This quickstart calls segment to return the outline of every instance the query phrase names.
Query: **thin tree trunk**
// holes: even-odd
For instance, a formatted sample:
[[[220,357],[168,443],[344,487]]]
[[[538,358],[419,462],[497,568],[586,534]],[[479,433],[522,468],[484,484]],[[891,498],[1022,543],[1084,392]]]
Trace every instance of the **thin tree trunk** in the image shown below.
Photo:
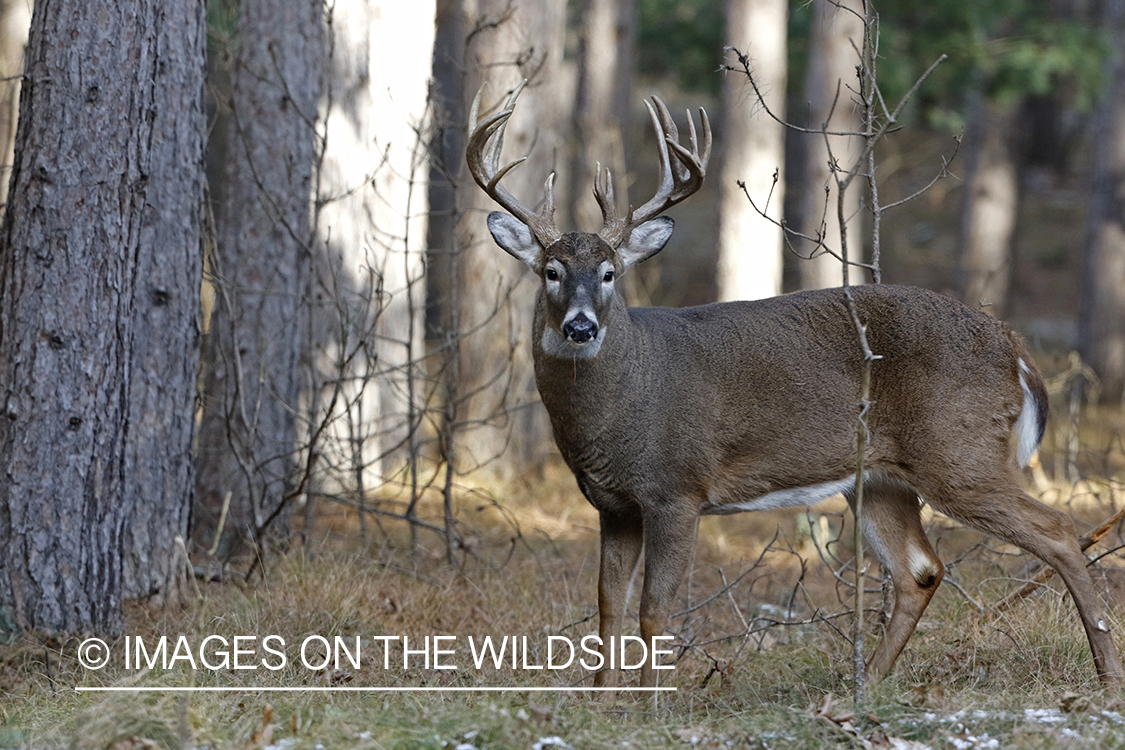
[[[745,76],[729,72],[724,82],[724,138],[721,180],[718,280],[719,300],[760,299],[781,293],[783,236],[780,226],[759,214],[764,210],[774,221],[780,220],[784,197],[784,182],[775,178],[783,164],[785,132],[779,120],[785,120],[788,4],[785,0],[727,0],[726,44],[750,56],[754,75],[766,105],[777,119],[766,113]],[[745,183],[745,193],[737,182]]]
[[[1018,106],[1013,103],[997,103],[978,96],[973,105],[965,138],[967,154],[960,243],[958,286],[961,298],[972,307],[981,306],[992,315],[1003,316],[1006,306],[1011,277],[1012,244],[1015,231],[1019,199],[1018,172],[1015,161],[1014,135]]]
[[[861,127],[852,91],[858,87],[856,72],[863,35],[862,6],[858,0],[839,3],[818,0],[812,4],[810,52],[805,86],[807,105],[791,116],[791,120],[812,129],[840,132],[859,132]],[[839,253],[840,235],[835,184],[831,171],[830,161],[846,171],[852,166],[862,147],[860,138],[847,136],[824,136],[820,134],[801,134],[804,155],[796,187],[800,192],[801,214],[798,226],[801,232],[810,237],[820,237],[828,248]],[[803,257],[816,256],[798,263],[802,288],[809,289],[836,287],[843,283],[841,262],[809,242],[795,242],[794,246]],[[845,217],[858,217],[860,198],[858,189],[846,193]],[[862,281],[862,275],[852,276],[853,283]],[[860,253],[852,251],[852,260],[859,260]],[[852,230],[851,237],[858,237],[859,233]],[[827,184],[829,188],[827,199],[824,191]],[[858,15],[844,8],[856,10]]]
[[[174,348],[191,341],[197,323],[202,154],[203,2],[185,2],[173,10],[150,0],[122,4],[105,0],[38,3],[33,13],[9,204],[0,233],[0,380],[4,385],[3,417],[0,421],[0,550],[0,630],[28,628],[43,632],[120,631],[122,598],[163,588],[177,550],[163,546],[182,526],[191,491],[189,458],[191,431],[191,385],[163,383],[163,396],[154,392],[153,377],[192,378],[193,351],[177,352],[159,376],[153,369],[163,343],[153,340],[153,327],[163,321],[174,330],[158,332]],[[122,576],[144,562],[155,568],[145,578]],[[153,270],[158,264],[183,263],[187,268]],[[136,322],[147,313],[159,318],[147,327]]]
[[[288,536],[288,513],[280,505],[291,485],[296,447],[300,367],[306,330],[304,301],[311,248],[309,206],[320,81],[322,3],[316,0],[242,0],[238,30],[240,46],[233,74],[231,130],[227,137],[228,159],[227,200],[218,208],[215,271],[216,298],[205,355],[204,406],[199,442],[195,537],[207,548],[214,544],[224,498],[230,493],[229,516],[222,535],[224,555],[238,552],[242,543],[254,542],[269,517],[275,517],[269,532],[278,541]]]
[[[573,156],[568,183],[564,188],[567,199],[567,214],[572,218],[575,228],[597,231],[601,224],[601,216],[592,195],[596,164],[609,168],[616,177],[622,205],[628,204],[625,158],[631,116],[637,27],[636,0],[587,0],[579,43],[577,80],[573,121]]]
[[[1105,11],[1107,28],[1112,29],[1114,57],[1109,64],[1108,88],[1096,114],[1094,142],[1095,163],[1092,178],[1084,256],[1079,327],[1081,353],[1102,380],[1102,398],[1108,403],[1125,404],[1125,53],[1125,1],[1108,0]]]

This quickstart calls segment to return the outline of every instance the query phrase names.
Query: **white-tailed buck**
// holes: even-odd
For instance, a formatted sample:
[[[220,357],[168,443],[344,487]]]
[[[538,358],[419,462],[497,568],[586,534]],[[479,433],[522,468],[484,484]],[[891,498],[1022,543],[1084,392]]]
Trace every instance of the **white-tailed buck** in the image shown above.
[[[811,504],[855,487],[856,408],[863,355],[840,288],[680,309],[626,307],[615,282],[629,267],[658,253],[670,237],[674,222],[659,214],[700,189],[712,144],[708,118],[701,109],[702,150],[691,117],[690,149],[680,144],[676,125],[661,101],[648,105],[659,143],[660,185],[653,199],[622,217],[617,214],[610,175],[599,168],[594,191],[605,221],[599,233],[559,232],[553,221],[552,174],[542,211],[534,213],[499,183],[518,162],[500,166],[503,132],[521,89],[513,91],[503,110],[477,123],[480,93],[471,115],[467,162],[477,183],[510,214],[492,212],[487,222],[497,244],[541,277],[532,327],[536,381],[560,451],[584,495],[600,514],[599,634],[604,645],[621,630],[628,590],[644,549],[645,571],[640,606],[640,635],[647,643],[664,632],[676,592],[690,563],[698,516]],[[870,679],[879,680],[891,669],[945,573],[920,523],[920,500],[964,523],[1021,547],[1055,568],[1072,594],[1102,681],[1121,685],[1125,674],[1069,516],[1034,500],[1020,489],[1017,464],[1025,466],[1042,437],[1047,411],[1044,383],[1021,338],[1002,323],[949,297],[912,287],[869,285],[852,291],[877,361],[872,376],[863,524],[866,537],[894,582],[893,616],[868,665]],[[656,674],[649,665],[642,670],[641,685],[655,686]],[[595,676],[595,685],[607,684],[607,671]]]

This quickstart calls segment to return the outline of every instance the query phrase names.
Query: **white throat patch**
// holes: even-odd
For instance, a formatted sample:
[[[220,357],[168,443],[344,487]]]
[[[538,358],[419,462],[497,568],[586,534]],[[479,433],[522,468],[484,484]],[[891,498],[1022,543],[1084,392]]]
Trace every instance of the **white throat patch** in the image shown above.
[[[606,327],[600,326],[596,337],[591,341],[579,344],[569,340],[563,334],[549,326],[544,329],[541,343],[543,351],[549,356],[566,359],[590,359],[597,355],[604,340]]]

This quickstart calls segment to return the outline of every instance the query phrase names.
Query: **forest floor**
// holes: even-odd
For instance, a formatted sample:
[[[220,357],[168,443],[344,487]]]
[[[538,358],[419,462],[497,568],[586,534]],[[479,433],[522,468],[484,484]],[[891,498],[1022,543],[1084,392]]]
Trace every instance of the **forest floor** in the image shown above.
[[[538,477],[479,488],[459,498],[457,512],[464,541],[455,567],[446,565],[443,539],[424,530],[414,551],[403,526],[369,519],[364,540],[354,511],[337,506],[319,515],[309,543],[273,560],[248,582],[230,570],[223,581],[185,583],[185,604],[159,610],[131,606],[120,637],[108,640],[108,664],[97,670],[79,660],[99,656],[77,638],[64,642],[29,640],[0,646],[0,748],[331,750],[338,748],[439,748],[467,750],[594,748],[970,748],[1125,747],[1125,696],[1101,690],[1071,601],[1056,581],[1005,609],[997,603],[1021,587],[1034,560],[926,511],[928,533],[950,571],[890,678],[872,689],[859,711],[851,704],[850,517],[842,500],[826,501],[810,511],[760,513],[702,520],[693,571],[680,593],[682,614],[673,619],[675,667],[663,673],[661,685],[676,689],[656,696],[619,692],[615,698],[570,690],[591,685],[590,672],[576,664],[552,670],[566,659],[566,645],[596,630],[597,518],[561,467]],[[1029,478],[1029,491],[1070,512],[1083,534],[1125,504],[1119,417],[1104,414],[1105,425],[1084,428],[1078,471],[1117,479],[1064,482]],[[1094,566],[1119,633],[1125,610],[1125,560],[1113,551]],[[517,659],[473,661],[485,636],[519,646]],[[881,598],[876,569],[867,599],[869,642],[878,638]],[[1117,526],[1089,554],[1102,554],[1125,542]],[[337,640],[349,651],[323,663]],[[1066,467],[1048,454],[1043,465]],[[635,597],[628,628],[636,629]],[[440,520],[436,503],[426,511]]]

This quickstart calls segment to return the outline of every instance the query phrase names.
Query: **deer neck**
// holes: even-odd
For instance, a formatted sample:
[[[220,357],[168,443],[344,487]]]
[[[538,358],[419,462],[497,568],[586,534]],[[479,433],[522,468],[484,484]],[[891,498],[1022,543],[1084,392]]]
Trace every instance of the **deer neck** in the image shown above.
[[[627,390],[637,373],[638,330],[621,298],[615,298],[604,321],[605,337],[595,356],[587,358],[559,357],[547,353],[543,345],[546,317],[545,293],[541,290],[537,302],[533,327],[533,351],[537,387],[550,416],[557,436],[560,429],[591,432],[593,437],[601,433],[611,411],[605,408],[623,389]]]

